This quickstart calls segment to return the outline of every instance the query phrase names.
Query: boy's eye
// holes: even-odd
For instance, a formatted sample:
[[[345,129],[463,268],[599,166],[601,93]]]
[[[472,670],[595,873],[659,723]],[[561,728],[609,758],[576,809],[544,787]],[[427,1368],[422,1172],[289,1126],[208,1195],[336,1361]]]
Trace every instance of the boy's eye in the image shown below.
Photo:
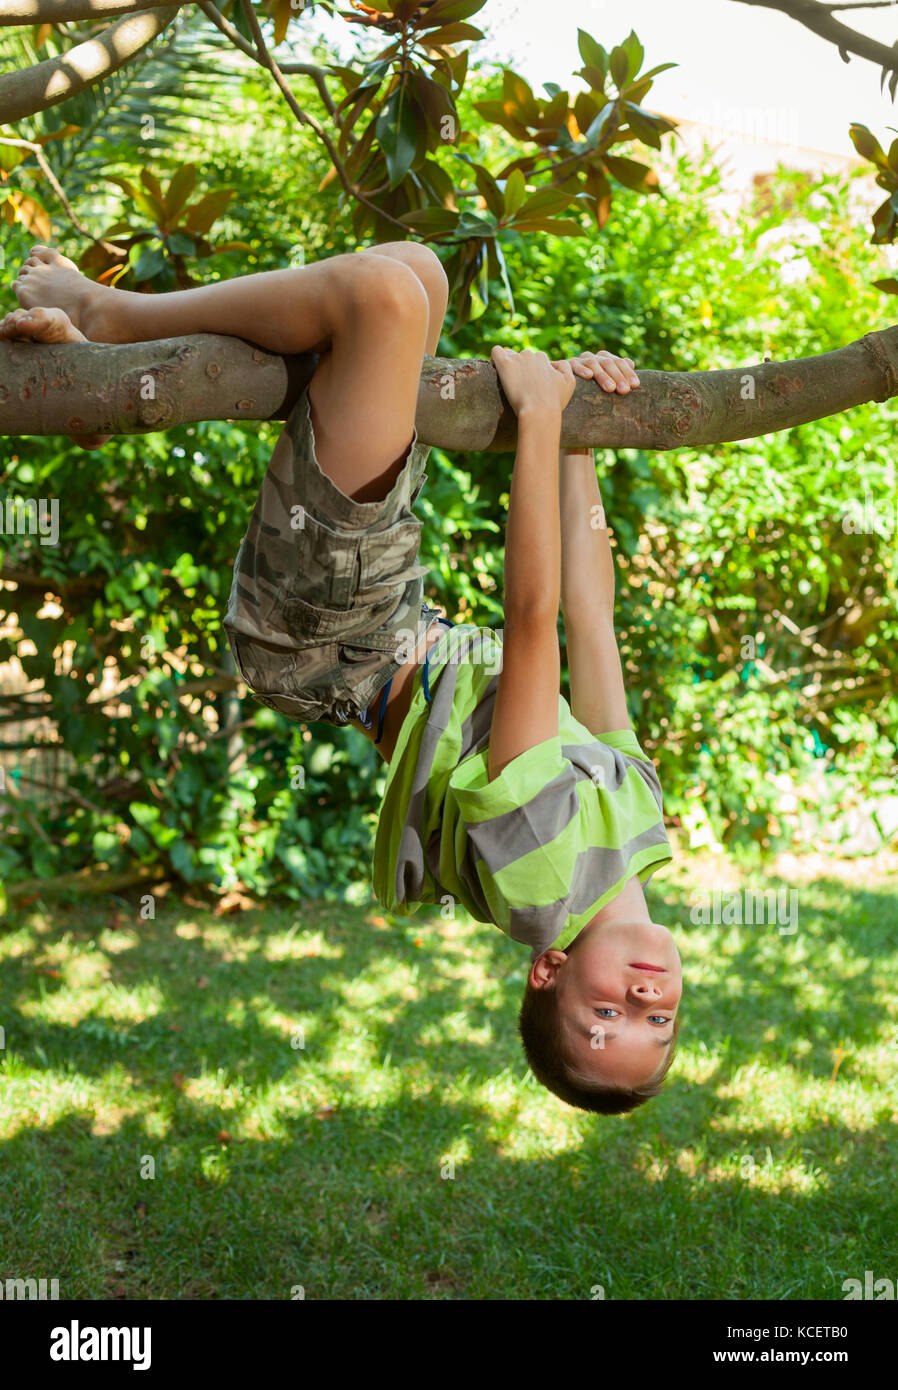
[[[654,1015],[656,1016],[649,1016],[649,1021],[656,1024],[665,1025],[671,1021],[668,1017]]]
[[[617,1016],[617,1010],[609,1007],[600,1007],[594,1010],[597,1014],[609,1017]]]

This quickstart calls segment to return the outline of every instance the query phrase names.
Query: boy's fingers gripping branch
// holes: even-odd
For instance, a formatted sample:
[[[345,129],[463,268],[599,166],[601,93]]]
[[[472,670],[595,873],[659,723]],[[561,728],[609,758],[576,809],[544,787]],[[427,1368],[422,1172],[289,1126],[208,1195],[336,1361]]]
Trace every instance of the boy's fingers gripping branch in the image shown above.
[[[552,362],[544,352],[527,349],[518,352],[495,345],[491,352],[491,361],[498,374],[505,395],[517,415],[524,409],[563,411],[572,396],[577,382],[569,361]]]
[[[632,387],[638,387],[640,382],[632,359],[618,357],[604,349],[596,353],[586,352],[571,360],[572,369],[578,377],[587,378],[592,377],[606,391],[617,391],[622,394],[627,394]]]

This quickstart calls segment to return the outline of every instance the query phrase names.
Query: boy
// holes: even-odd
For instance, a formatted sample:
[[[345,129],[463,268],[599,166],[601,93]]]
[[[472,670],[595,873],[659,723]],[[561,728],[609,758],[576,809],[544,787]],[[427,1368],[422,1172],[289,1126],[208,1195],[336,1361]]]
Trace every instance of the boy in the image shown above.
[[[658,778],[630,728],[613,625],[613,566],[591,452],[559,454],[561,417],[579,375],[621,394],[639,385],[631,359],[587,353],[569,363],[495,347],[491,358],[519,424],[505,548],[504,633],[449,623],[423,601],[423,568],[417,564],[420,522],[411,509],[425,481],[426,449],[413,427],[423,355],[436,353],[447,300],[446,275],[431,249],[408,242],[383,245],[296,269],[279,270],[173,293],[134,294],[94,284],[51,248],[35,246],[14,283],[21,310],[0,322],[0,337],[117,343],[208,332],[240,336],[278,353],[317,352],[318,365],[278,441],[236,561],[225,626],[239,672],[257,699],[295,719],[343,724],[356,719],[389,764],[374,851],[374,893],[390,912],[409,913],[423,902],[458,901],[479,920],[491,921],[533,950],[519,1026],[526,1053],[536,1077],[568,1103],[599,1113],[622,1113],[658,1093],[673,1055],[682,978],[678,955],[668,929],[651,922],[640,883],[672,855],[664,832]],[[559,605],[565,618],[572,701],[560,697]]]

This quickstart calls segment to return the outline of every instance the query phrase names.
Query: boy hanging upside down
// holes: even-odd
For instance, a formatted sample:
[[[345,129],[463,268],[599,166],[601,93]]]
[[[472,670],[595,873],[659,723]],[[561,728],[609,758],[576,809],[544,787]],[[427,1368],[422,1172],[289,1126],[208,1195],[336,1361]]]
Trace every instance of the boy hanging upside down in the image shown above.
[[[535,1076],[565,1102],[602,1114],[627,1112],[659,1092],[676,1043],[682,969],[671,933],[650,919],[641,884],[672,855],[664,829],[659,778],[631,730],[613,622],[614,568],[591,451],[559,453],[561,417],[579,376],[622,394],[639,385],[632,361],[601,352],[553,363],[541,352],[492,349],[492,361],[519,424],[505,545],[504,630],[450,623],[423,600],[424,568],[417,563],[421,523],[412,509],[424,482],[428,448],[419,443],[414,421],[423,356],[437,351],[447,300],[447,279],[433,251],[407,241],[173,293],[133,294],[93,283],[50,247],[34,246],[14,285],[21,308],[0,321],[0,338],[125,343],[207,332],[238,336],[279,354],[318,353],[315,374],[285,422],[238,553],[225,626],[239,672],[257,700],[297,721],[358,724],[389,764],[374,848],[374,892],[385,910],[406,915],[423,903],[454,902],[531,948],[532,960],[518,1025]],[[565,622],[572,704],[560,696],[559,605]]]

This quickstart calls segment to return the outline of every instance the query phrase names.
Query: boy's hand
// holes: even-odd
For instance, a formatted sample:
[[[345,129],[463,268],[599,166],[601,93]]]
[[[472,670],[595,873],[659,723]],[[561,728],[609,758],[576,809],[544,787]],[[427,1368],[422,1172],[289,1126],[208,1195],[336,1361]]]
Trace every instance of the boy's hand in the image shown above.
[[[541,409],[561,413],[569,402],[576,384],[572,363],[568,361],[551,361],[544,352],[528,349],[518,352],[495,345],[491,352],[491,361],[498,375],[506,398],[518,416],[523,408]]]
[[[639,387],[640,383],[632,359],[617,357],[604,349],[596,353],[586,352],[569,361],[574,375],[585,378],[592,376],[605,391],[617,391],[622,394],[628,393],[631,387]]]

